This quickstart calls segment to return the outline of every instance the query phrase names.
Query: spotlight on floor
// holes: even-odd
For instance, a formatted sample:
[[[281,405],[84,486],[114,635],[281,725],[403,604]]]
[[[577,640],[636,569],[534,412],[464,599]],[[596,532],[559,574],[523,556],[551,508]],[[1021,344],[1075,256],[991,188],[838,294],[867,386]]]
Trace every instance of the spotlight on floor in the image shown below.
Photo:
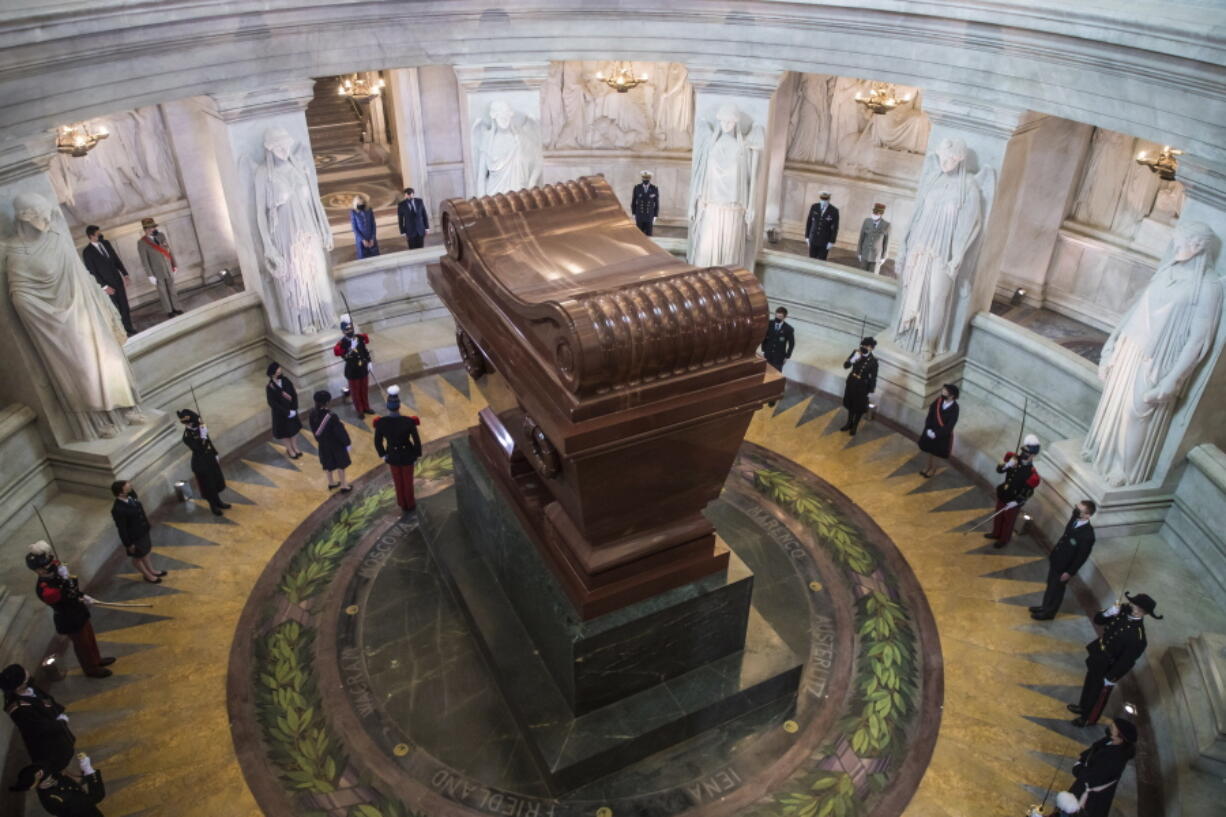
[[[1026,293],[1025,288],[1016,288],[1011,298],[1010,303],[1011,306],[1018,306],[1022,301]]]
[[[1123,709],[1125,713],[1131,716],[1136,716],[1138,711],[1138,707],[1134,704],[1130,702],[1126,702],[1123,706]]]
[[[176,481],[173,485],[175,491],[180,501],[186,502],[193,499],[193,494],[192,489],[189,483],[185,481]]]
[[[52,653],[44,657],[40,663],[40,666],[45,680],[49,682],[63,680],[66,676],[66,670],[59,661],[59,655]]]

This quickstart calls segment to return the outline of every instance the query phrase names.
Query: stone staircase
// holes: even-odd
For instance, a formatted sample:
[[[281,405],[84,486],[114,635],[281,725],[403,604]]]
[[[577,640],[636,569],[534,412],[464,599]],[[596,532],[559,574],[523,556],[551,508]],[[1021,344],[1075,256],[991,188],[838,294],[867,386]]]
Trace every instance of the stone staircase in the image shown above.
[[[312,148],[316,155],[338,150],[351,150],[363,143],[364,124],[349,98],[337,94],[338,80],[330,77],[316,80],[314,88],[314,99],[308,104],[306,115]]]

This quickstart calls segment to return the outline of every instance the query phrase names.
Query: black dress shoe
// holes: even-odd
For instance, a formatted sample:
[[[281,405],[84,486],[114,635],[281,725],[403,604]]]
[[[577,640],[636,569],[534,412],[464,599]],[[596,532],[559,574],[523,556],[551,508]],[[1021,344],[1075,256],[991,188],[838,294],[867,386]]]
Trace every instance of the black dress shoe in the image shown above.
[[[161,571],[155,571],[154,574],[157,577],[163,577],[168,575],[168,571],[163,570]]]
[[[232,505],[229,503],[222,502],[217,506],[224,510],[232,509]]]
[[[1066,707],[1069,711],[1075,714],[1082,714],[1083,712],[1082,707],[1078,704],[1067,704]]]
[[[148,577],[142,577],[145,582],[158,584],[157,583],[162,583],[162,579],[160,578],[149,579]]]
[[[992,533],[987,533],[982,536],[986,539],[993,540],[1000,538]]]
[[[113,657],[103,657],[99,663],[99,666],[104,667],[110,666],[115,663],[116,659]]]
[[[96,678],[105,678],[109,677],[113,674],[111,670],[102,668],[91,671],[87,671],[84,673],[87,677]]]
[[[850,436],[854,437],[857,433],[857,429],[856,427],[852,427],[848,432]]]
[[[219,517],[223,516],[223,510],[219,507],[212,507],[211,510],[212,514]]]
[[[851,427],[850,423],[846,423],[841,427],[839,429],[840,432],[844,432],[849,431]]]
[[[1040,621],[1051,620],[1055,618],[1055,614],[1044,614],[1040,612],[1035,612],[1031,613],[1032,620]]]
[[[371,409],[366,409],[363,413],[366,415],[373,415],[377,414],[377,412]]]
[[[1041,612],[1043,608],[1040,606],[1031,606],[1027,609],[1032,613],[1036,613]]]
[[[1086,717],[1079,717],[1071,721],[1072,725],[1079,728],[1086,728],[1089,724]]]
[[[328,484],[328,490],[334,490],[338,488],[339,487],[339,483],[335,484]]]
[[[769,401],[767,404],[768,407],[772,407],[776,405],[776,401]]]
[[[1008,543],[999,540],[993,543],[993,548],[998,549],[1003,549]]]

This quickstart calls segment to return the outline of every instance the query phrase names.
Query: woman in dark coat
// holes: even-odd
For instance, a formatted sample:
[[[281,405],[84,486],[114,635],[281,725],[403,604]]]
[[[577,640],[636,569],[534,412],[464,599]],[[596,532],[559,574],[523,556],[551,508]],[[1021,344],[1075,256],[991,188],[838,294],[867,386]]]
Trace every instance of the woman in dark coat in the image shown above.
[[[919,449],[928,455],[924,469],[919,473],[926,478],[936,475],[936,458],[948,459],[952,450],[954,429],[958,421],[959,411],[957,400],[960,392],[955,384],[945,384],[942,389],[941,394],[929,409],[924,428],[918,439]]]
[[[271,413],[273,438],[282,442],[286,447],[287,456],[293,460],[303,456],[296,446],[296,436],[302,429],[301,421],[298,417],[298,398],[292,382],[285,377],[279,364],[274,362],[269,364],[266,373],[269,379],[266,389],[266,397]]]
[[[201,495],[208,501],[212,514],[222,517],[224,509],[229,509],[231,505],[221,500],[220,493],[226,486],[224,475],[220,466],[219,455],[200,416],[195,412],[186,409],[176,412],[180,422],[184,425],[183,442],[192,451],[191,468]]]
[[[111,513],[117,528],[122,545],[133,564],[142,575],[145,581],[159,584],[168,571],[154,571],[149,560],[152,548],[151,537],[151,526],[144,509],[130,483],[126,481],[117,481],[112,483],[111,489],[115,498]]]
[[[328,490],[340,488],[341,492],[349,492],[353,487],[348,483],[345,470],[351,463],[349,452],[351,441],[342,421],[326,405],[333,399],[329,392],[322,390],[314,393],[313,398],[315,405],[308,418],[311,430],[315,437],[321,466],[328,475]],[[333,472],[337,473],[336,482],[333,481]]]
[[[351,225],[354,235],[358,259],[376,256],[380,254],[377,236],[377,227],[374,214],[363,197],[359,195],[354,198],[351,213]]]

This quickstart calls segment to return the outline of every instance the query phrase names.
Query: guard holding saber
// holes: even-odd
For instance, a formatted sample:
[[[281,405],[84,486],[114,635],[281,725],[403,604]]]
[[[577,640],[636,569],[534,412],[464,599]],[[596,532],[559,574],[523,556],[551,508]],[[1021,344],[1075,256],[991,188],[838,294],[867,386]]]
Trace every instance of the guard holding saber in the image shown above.
[[[366,333],[356,333],[348,313],[341,317],[340,327],[344,335],[334,346],[334,355],[344,359],[344,375],[347,381],[354,408],[360,417],[375,413],[370,406],[368,396],[368,380],[372,358],[368,348],[370,340]]]
[[[71,639],[75,653],[85,675],[96,678],[109,677],[113,672],[106,668],[116,660],[112,657],[104,657],[100,655],[91,621],[89,606],[95,600],[80,590],[77,577],[70,575],[67,566],[60,563],[47,542],[39,541],[29,546],[25,564],[39,576],[36,585],[36,594],[40,600],[52,607],[56,631]]]
[[[996,540],[994,547],[998,549],[1006,546],[1012,537],[1017,517],[1022,507],[1040,483],[1040,478],[1034,467],[1033,460],[1040,450],[1040,442],[1034,434],[1026,436],[1018,452],[1006,452],[1002,461],[996,468],[997,473],[1005,474],[1004,481],[996,487],[997,504],[993,530],[983,537]]]
[[[1083,727],[1097,723],[1113,689],[1142,656],[1147,646],[1143,618],[1148,615],[1156,619],[1163,618],[1155,614],[1156,602],[1145,593],[1132,596],[1125,592],[1128,603],[1114,605],[1106,611],[1101,611],[1094,616],[1094,623],[1104,627],[1100,637],[1086,645],[1087,654],[1086,663],[1087,670],[1079,702],[1067,705],[1069,710],[1079,716],[1072,722],[1074,726]]]

